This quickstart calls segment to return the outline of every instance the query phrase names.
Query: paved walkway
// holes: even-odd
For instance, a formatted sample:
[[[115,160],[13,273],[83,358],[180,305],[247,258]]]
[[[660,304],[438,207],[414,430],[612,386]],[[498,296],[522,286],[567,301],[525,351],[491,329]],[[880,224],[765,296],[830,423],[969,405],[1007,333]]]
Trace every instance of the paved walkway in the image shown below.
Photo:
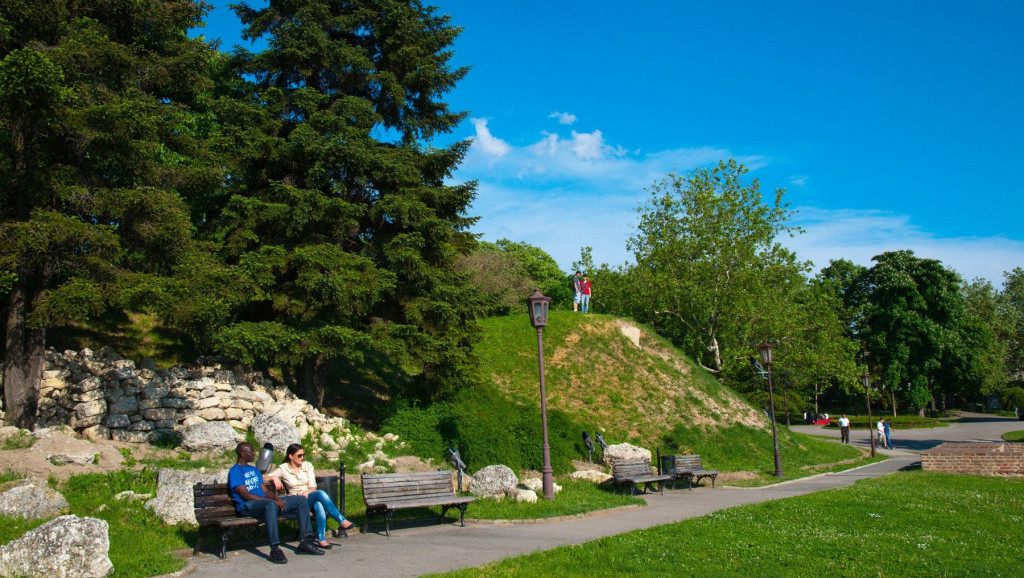
[[[337,546],[322,556],[304,556],[293,554],[294,543],[285,546],[289,561],[283,568],[266,560],[267,546],[229,551],[227,560],[222,561],[209,553],[193,558],[186,572],[200,577],[223,578],[279,577],[282,572],[295,575],[319,575],[325,572],[353,571],[365,576],[413,576],[477,566],[493,561],[570,544],[577,544],[612,535],[701,516],[730,507],[779,499],[850,485],[858,480],[885,475],[919,463],[918,451],[948,441],[999,441],[1003,432],[1024,429],[1024,422],[976,414],[968,415],[966,420],[948,427],[923,430],[895,430],[894,435],[895,450],[879,450],[891,458],[885,461],[843,472],[784,482],[761,488],[702,487],[692,490],[667,490],[665,494],[647,494],[648,507],[619,511],[563,521],[519,524],[467,523],[465,528],[452,524],[432,523],[393,530],[390,538],[374,533],[332,540]],[[828,431],[816,426],[793,426],[794,431],[830,435]],[[867,446],[867,432],[851,435],[853,445]]]

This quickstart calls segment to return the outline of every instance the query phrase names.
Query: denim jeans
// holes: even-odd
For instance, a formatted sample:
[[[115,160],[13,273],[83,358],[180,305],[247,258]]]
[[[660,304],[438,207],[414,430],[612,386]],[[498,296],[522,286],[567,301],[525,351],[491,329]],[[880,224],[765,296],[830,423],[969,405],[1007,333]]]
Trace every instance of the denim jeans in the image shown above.
[[[304,539],[313,535],[309,517],[309,503],[304,496],[285,496],[280,499],[285,503],[285,508],[279,512],[276,502],[269,500],[251,500],[245,502],[236,509],[240,515],[261,520],[265,523],[269,545],[272,547],[280,544],[278,528],[278,516],[295,517],[298,522],[300,539]]]
[[[590,294],[581,294],[581,298],[580,302],[581,306],[581,309],[583,313],[589,312]]]
[[[326,522],[328,515],[340,524],[344,523],[345,518],[337,508],[327,493],[321,490],[316,490],[309,493],[306,497],[311,509],[314,511],[316,520],[316,534],[319,541],[325,541]]]

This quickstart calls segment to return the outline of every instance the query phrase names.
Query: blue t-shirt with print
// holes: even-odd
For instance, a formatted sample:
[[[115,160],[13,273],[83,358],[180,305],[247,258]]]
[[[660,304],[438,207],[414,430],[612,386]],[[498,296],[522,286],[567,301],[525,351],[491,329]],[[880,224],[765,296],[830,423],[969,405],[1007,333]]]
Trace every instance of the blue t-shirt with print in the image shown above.
[[[230,489],[230,494],[236,505],[236,511],[245,501],[235,488],[239,486],[244,486],[247,491],[254,495],[261,497],[266,497],[262,487],[263,481],[261,473],[256,467],[249,465],[242,465],[236,464],[229,469],[228,476],[228,486]]]

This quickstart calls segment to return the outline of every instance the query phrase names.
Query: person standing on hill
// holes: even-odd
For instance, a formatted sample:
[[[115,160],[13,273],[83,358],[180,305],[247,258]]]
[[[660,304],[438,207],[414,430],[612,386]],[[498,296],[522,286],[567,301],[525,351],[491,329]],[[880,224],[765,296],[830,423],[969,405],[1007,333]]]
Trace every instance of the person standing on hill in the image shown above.
[[[581,309],[583,313],[589,313],[589,306],[591,298],[592,290],[591,282],[588,280],[588,276],[584,274],[580,283],[581,293]]]
[[[841,443],[849,444],[850,421],[844,412],[838,420],[838,424],[840,428],[841,436]]]
[[[572,279],[574,296],[573,299],[573,311],[577,312],[580,305],[582,296],[581,287],[581,272],[577,269]]]

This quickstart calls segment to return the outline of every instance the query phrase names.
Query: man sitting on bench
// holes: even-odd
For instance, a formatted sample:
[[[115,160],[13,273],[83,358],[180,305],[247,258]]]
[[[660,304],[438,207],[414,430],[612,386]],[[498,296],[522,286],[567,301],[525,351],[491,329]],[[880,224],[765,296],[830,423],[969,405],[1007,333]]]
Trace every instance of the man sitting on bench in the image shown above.
[[[265,523],[270,549],[269,560],[280,565],[288,562],[280,546],[278,531],[278,515],[292,515],[298,520],[300,541],[295,552],[302,554],[323,555],[324,551],[315,545],[313,532],[310,520],[308,502],[304,496],[286,496],[278,499],[270,487],[267,488],[273,497],[269,497],[265,490],[262,475],[256,467],[249,465],[255,457],[255,452],[251,444],[243,442],[236,447],[237,463],[229,469],[228,484],[231,496],[235,503],[238,515],[258,519]]]

